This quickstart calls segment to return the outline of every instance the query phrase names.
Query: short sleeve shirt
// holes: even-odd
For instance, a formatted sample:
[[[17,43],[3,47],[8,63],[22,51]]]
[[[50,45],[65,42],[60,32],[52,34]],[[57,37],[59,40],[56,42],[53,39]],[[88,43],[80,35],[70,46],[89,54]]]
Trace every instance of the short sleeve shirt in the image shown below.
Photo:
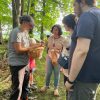
[[[88,11],[82,14],[79,19],[78,23],[73,34],[72,35],[72,40],[70,52],[70,56],[69,67],[71,66],[71,62],[73,54],[74,51],[77,43],[77,38],[81,37],[83,38],[87,38],[91,40],[91,41],[88,53],[84,63],[80,72],[78,75],[77,79],[76,80],[84,82],[92,82],[99,83],[100,81],[100,10],[96,8],[93,8]]]
[[[49,52],[51,49],[55,49],[54,48],[60,51],[62,51],[63,47],[67,47],[67,43],[68,44],[66,40],[63,36],[60,36],[60,38],[55,39],[53,35],[50,37],[49,36],[48,42],[48,46]]]
[[[29,36],[27,32],[22,32],[18,27],[14,29],[13,29],[11,33],[10,33],[8,45],[8,61],[9,65],[14,66],[27,65],[28,63],[28,58],[29,60],[28,55],[27,53],[18,53],[16,52],[14,46],[13,48],[13,43],[22,43],[20,44],[24,47],[29,47]]]

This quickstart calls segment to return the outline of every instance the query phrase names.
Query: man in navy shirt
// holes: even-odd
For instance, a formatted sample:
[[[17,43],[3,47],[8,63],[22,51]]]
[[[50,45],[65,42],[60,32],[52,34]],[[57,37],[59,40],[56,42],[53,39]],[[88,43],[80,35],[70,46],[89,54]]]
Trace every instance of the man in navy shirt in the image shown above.
[[[77,16],[80,16],[76,27],[74,32],[72,36],[72,41],[70,51],[69,71],[69,74],[68,79],[65,84],[66,88],[69,92],[68,93],[68,100],[96,100],[95,96],[97,87],[98,87],[98,83],[100,83],[100,11],[99,9],[95,7],[96,1],[97,0],[75,0],[74,5],[74,10]],[[72,86],[73,86],[73,90],[70,90]]]

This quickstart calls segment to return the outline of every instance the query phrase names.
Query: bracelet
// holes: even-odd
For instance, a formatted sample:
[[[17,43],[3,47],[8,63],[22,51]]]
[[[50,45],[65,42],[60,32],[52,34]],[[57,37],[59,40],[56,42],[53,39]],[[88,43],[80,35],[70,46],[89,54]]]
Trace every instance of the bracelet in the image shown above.
[[[72,84],[76,83],[73,81],[73,82],[68,79],[70,78],[67,78],[68,83]]]

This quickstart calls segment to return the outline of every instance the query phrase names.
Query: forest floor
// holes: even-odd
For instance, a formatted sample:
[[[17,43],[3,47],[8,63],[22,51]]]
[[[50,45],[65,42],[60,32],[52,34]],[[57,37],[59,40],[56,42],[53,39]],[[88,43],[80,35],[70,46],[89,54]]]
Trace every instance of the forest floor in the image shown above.
[[[45,93],[41,93],[39,92],[41,87],[44,85],[45,81],[45,68],[46,70],[45,66],[46,68],[45,63],[46,59],[45,58],[45,53],[44,51],[44,55],[41,60],[36,60],[37,67],[35,68],[37,68],[33,75],[34,77],[35,82],[37,86],[38,87],[36,91],[31,91],[33,92],[29,95],[32,97],[36,97],[36,99],[31,99],[34,100],[66,100],[65,97],[66,99],[65,94],[65,89],[63,81],[63,76],[61,72],[61,76],[59,86],[59,91],[60,95],[59,97],[55,97],[53,94],[54,89],[53,84],[54,77],[53,76],[53,72],[52,75],[50,85],[50,89],[47,89],[49,90]],[[0,100],[9,100],[10,93],[11,91],[11,87],[10,89],[11,85],[11,77],[9,69],[9,67],[8,66],[1,68],[0,66]],[[97,91],[97,100],[100,100],[100,86]]]
[[[37,68],[34,74],[33,75],[35,79],[36,86],[38,87],[36,91],[35,90],[31,92],[33,93],[30,94],[31,97],[33,97],[37,98],[32,100],[65,100],[65,91],[63,83],[63,75],[61,75],[61,77],[59,87],[60,96],[59,97],[55,97],[53,94],[54,89],[53,84],[53,74],[51,78],[50,89],[47,89],[49,90],[45,93],[41,93],[40,90],[40,88],[44,85],[45,75],[45,66],[42,62],[44,61],[42,60],[39,61],[38,59],[37,64]],[[11,87],[10,89],[11,85],[11,76],[10,74],[9,67],[5,67],[7,68],[2,69],[4,68],[0,69],[0,100],[9,100],[10,93],[11,91]],[[39,62],[39,66],[38,64]]]
[[[60,95],[59,97],[55,97],[53,94],[54,89],[53,82],[54,78],[53,76],[53,72],[52,75],[50,85],[50,89],[47,89],[49,90],[45,93],[41,93],[40,90],[41,87],[44,86],[45,80],[45,66],[46,68],[45,63],[46,59],[45,58],[45,51],[41,60],[36,60],[36,66],[37,64],[36,69],[36,70],[33,75],[34,77],[35,82],[37,87],[38,87],[36,91],[32,91],[30,95],[31,97],[35,97],[37,98],[32,100],[65,100],[65,89],[63,81],[63,77],[62,73],[61,76],[59,86],[59,91]],[[9,100],[9,98],[11,90],[11,77],[10,73],[9,68],[10,67],[6,66],[2,68],[0,66],[0,100]]]

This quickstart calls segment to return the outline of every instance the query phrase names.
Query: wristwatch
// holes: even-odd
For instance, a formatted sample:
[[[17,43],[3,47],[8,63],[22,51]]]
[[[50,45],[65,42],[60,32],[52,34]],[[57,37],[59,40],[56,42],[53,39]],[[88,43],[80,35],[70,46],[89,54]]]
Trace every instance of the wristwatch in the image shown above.
[[[76,82],[74,81],[70,81],[69,78],[67,78],[67,82],[71,84],[74,84]]]

